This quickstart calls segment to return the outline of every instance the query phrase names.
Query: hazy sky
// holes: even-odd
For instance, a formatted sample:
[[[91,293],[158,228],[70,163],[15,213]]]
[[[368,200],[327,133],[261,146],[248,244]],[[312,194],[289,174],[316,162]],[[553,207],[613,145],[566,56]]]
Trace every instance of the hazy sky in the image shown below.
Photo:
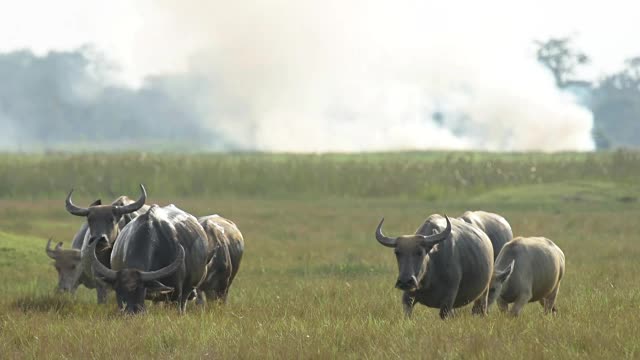
[[[122,66],[127,79],[134,81],[144,75],[185,69],[193,52],[204,46],[202,37],[196,37],[178,23],[173,13],[175,9],[170,1],[130,0],[73,0],[45,1],[33,0],[5,1],[0,12],[0,51],[27,48],[41,54],[51,49],[68,50],[88,43],[93,44]],[[426,23],[434,23],[470,37],[493,36],[511,42],[526,42],[532,39],[543,39],[550,36],[575,35],[576,44],[594,58],[594,74],[618,69],[623,59],[640,53],[640,44],[635,40],[640,33],[640,3],[626,0],[592,1],[569,0],[479,1],[452,0],[426,5],[419,1],[390,1],[389,3],[416,9],[414,15],[420,17]],[[171,43],[174,49],[170,54],[165,50],[167,43]],[[253,2],[245,2],[246,7],[253,7]],[[201,2],[191,2],[195,8]],[[215,11],[215,6],[203,10]],[[188,0],[179,3],[190,5]],[[334,12],[342,10],[338,6]]]
[[[371,151],[395,149],[424,149],[545,150],[593,150],[592,115],[570,95],[558,90],[549,72],[536,63],[533,40],[569,35],[575,38],[575,45],[593,58],[594,64],[581,75],[593,78],[620,68],[626,58],[640,54],[640,22],[636,19],[640,6],[630,1],[614,0],[599,2],[544,0],[511,1],[337,0],[310,1],[288,0],[249,1],[197,0],[88,1],[74,0],[51,2],[28,0],[3,4],[0,16],[0,52],[28,48],[41,55],[51,49],[70,50],[89,43],[120,67],[117,79],[136,86],[147,75],[187,72],[206,80],[210,87],[199,92],[193,108],[203,123],[225,138],[245,148],[268,151]],[[431,120],[434,113],[444,113],[444,123]]]

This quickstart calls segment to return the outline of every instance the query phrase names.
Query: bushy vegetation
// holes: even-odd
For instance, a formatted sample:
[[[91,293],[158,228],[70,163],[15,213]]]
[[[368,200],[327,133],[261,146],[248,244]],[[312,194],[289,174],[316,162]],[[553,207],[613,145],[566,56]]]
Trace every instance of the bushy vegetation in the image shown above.
[[[608,154],[520,155],[465,154],[383,154],[363,156],[268,156],[264,155],[198,156],[87,155],[5,156],[1,159],[0,240],[0,353],[2,358],[460,358],[510,359],[517,358],[638,358],[640,350],[637,340],[640,293],[637,284],[640,250],[637,244],[640,188],[631,184],[639,169],[635,153]],[[150,202],[173,203],[197,215],[218,213],[237,222],[246,240],[246,252],[227,305],[202,308],[190,303],[184,317],[172,306],[149,306],[146,315],[129,317],[118,314],[112,294],[107,306],[97,306],[94,292],[81,287],[75,297],[53,294],[57,276],[44,251],[47,237],[68,243],[83,220],[67,214],[62,206],[65,191],[75,185],[85,196],[137,194],[136,181],[148,184]],[[413,232],[430,213],[446,213],[455,217],[465,210],[480,208],[501,213],[510,221],[516,235],[544,235],[554,240],[566,253],[567,272],[558,297],[559,317],[545,317],[539,304],[529,304],[520,318],[510,318],[493,309],[487,318],[472,317],[467,306],[454,319],[440,321],[437,310],[418,305],[411,320],[403,319],[399,291],[392,288],[398,273],[392,251],[377,244],[373,235],[380,216],[386,216],[385,230],[389,235]],[[224,171],[248,177],[234,182]],[[105,171],[118,169],[118,163],[125,163],[122,174]],[[434,172],[449,165],[449,172]],[[198,179],[198,175],[208,175],[208,181]],[[91,183],[102,175],[103,182]]]
[[[619,151],[614,153],[518,154],[507,155],[484,153],[411,153],[348,155],[322,155],[210,154],[188,155],[154,154],[87,154],[0,155],[0,198],[60,198],[73,187],[80,197],[108,196],[112,198],[123,193],[136,196],[138,183],[144,183],[151,194],[160,197],[238,197],[291,198],[320,196],[325,197],[385,197],[418,198],[429,200],[452,198],[462,199],[485,191],[529,184],[542,184],[571,181],[611,181],[619,183],[633,183],[640,175],[640,153]]]

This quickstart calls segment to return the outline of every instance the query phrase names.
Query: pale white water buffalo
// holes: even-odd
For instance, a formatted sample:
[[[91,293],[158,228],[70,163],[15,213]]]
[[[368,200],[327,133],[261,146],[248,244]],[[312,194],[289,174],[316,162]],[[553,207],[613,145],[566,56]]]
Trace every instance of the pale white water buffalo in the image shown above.
[[[137,313],[145,310],[144,299],[157,300],[162,299],[177,302],[180,312],[184,314],[189,297],[199,286],[206,277],[207,271],[207,236],[196,218],[172,205],[161,207],[153,204],[148,211],[132,220],[120,233],[114,245],[111,255],[111,269],[101,263],[94,252],[93,265],[97,276],[114,288],[119,307],[127,313]],[[105,242],[107,237],[103,235],[98,241]]]
[[[207,300],[217,300],[225,304],[230,286],[238,271],[244,250],[244,240],[242,235],[236,225],[231,221],[218,215],[212,215],[199,218],[198,221],[203,228],[207,236],[207,252],[209,260],[206,280],[201,285],[198,292],[198,303],[205,303],[205,295]]]
[[[489,238],[493,246],[494,260],[496,259],[500,251],[505,244],[513,239],[513,233],[510,225],[505,218],[497,214],[483,211],[467,211],[458,218],[482,230]]]
[[[515,316],[519,315],[524,305],[530,302],[539,301],[544,308],[545,314],[558,312],[555,303],[561,280],[565,271],[565,257],[561,249],[550,240],[543,237],[518,237],[504,245],[495,263],[495,272],[492,278],[489,294],[489,305],[496,301],[501,311],[507,311],[509,304],[513,303],[511,314]]]
[[[376,238],[382,245],[394,248],[399,270],[396,288],[403,291],[402,300],[404,311],[407,316],[411,315],[415,302],[431,307],[440,309],[440,316],[443,320],[453,314],[453,309],[474,302],[473,314],[487,314],[487,295],[493,269],[493,254],[491,242],[485,233],[461,220],[432,214],[414,234],[396,237],[387,237],[382,232],[383,218],[376,229]]]
[[[72,250],[80,252],[80,257],[73,257],[73,263],[69,263],[64,275],[65,279],[65,284],[69,284],[69,291],[75,291],[78,286],[82,284],[89,288],[96,288],[98,303],[106,303],[107,291],[108,287],[95,279],[91,265],[93,256],[93,247],[89,246],[89,239],[105,236],[109,242],[99,242],[97,251],[98,257],[103,264],[108,264],[112,245],[121,229],[134,218],[142,212],[147,210],[148,206],[144,205],[146,198],[146,191],[143,185],[140,185],[142,195],[135,202],[126,196],[121,196],[109,205],[102,205],[101,200],[97,200],[87,208],[83,208],[74,204],[71,198],[73,190],[68,194],[65,202],[67,211],[73,215],[86,217],[87,221],[76,234],[72,243]]]

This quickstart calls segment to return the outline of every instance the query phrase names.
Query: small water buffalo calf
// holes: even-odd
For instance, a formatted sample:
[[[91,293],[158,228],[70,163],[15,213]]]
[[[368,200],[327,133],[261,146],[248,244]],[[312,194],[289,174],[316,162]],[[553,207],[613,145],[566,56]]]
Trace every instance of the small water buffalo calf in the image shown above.
[[[489,238],[493,246],[494,260],[496,259],[500,251],[505,244],[513,239],[513,233],[510,225],[505,218],[497,214],[483,211],[467,211],[458,218],[482,230]]]
[[[202,305],[205,301],[205,295],[207,300],[217,300],[225,304],[230,286],[238,271],[244,250],[244,240],[242,234],[233,222],[218,215],[212,215],[199,218],[198,221],[207,235],[207,253],[210,260],[207,266],[208,270],[206,278],[198,290],[198,298],[197,302]]]
[[[539,301],[544,308],[545,314],[558,312],[555,303],[561,280],[565,271],[565,257],[561,249],[550,240],[543,237],[518,237],[505,244],[496,261],[495,268],[490,287],[489,296],[489,305],[496,301],[501,311],[507,311],[509,304],[513,303],[511,314],[515,316],[519,315],[524,305],[530,302]]]
[[[453,309],[474,302],[473,313],[484,315],[487,310],[487,295],[493,269],[493,254],[491,242],[485,233],[459,219],[451,219],[437,215],[431,215],[414,235],[407,235],[394,238],[386,237],[382,232],[382,220],[376,229],[376,238],[382,245],[394,248],[399,270],[396,287],[403,291],[402,302],[406,316],[410,316],[416,301],[431,308],[440,308],[440,316],[443,320],[453,314]]]

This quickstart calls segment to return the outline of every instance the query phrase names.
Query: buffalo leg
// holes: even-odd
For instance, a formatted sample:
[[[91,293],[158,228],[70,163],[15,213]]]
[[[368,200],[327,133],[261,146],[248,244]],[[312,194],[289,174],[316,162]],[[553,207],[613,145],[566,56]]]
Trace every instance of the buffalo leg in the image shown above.
[[[411,297],[411,296],[408,292],[404,292],[402,296],[402,302],[404,313],[407,318],[410,318],[412,314],[413,308],[415,304],[415,298]]]
[[[448,305],[444,305],[440,307],[439,315],[442,320],[446,320],[448,318],[452,317],[454,314],[453,306]]]
[[[186,308],[191,291],[185,292],[187,293],[183,292],[183,287],[182,283],[178,283],[174,291],[178,294],[178,305],[179,311],[182,315],[186,313]]]
[[[96,284],[97,298],[98,305],[99,304],[105,304],[107,301],[108,291],[108,287],[105,286],[101,284]]]
[[[120,310],[124,310],[124,298],[116,294],[116,296],[118,307]]]
[[[225,290],[220,291],[212,290],[206,290],[205,292],[208,300],[218,302],[216,303],[226,304],[227,295],[227,291]]]
[[[511,315],[514,316],[518,316],[521,312],[524,306],[528,303],[531,298],[531,294],[530,293],[526,293],[518,296],[515,301],[511,310]]]
[[[501,312],[505,312],[508,311],[508,303],[500,297],[496,300],[498,307]]]
[[[559,290],[559,284],[560,286],[559,282],[554,289],[547,297],[543,299],[544,301],[544,313],[547,314],[552,313],[553,315],[557,314],[557,309],[555,305],[555,302],[557,294]]]
[[[481,296],[480,298],[475,301],[473,306],[472,309],[472,314],[474,315],[478,315],[485,316],[487,313],[487,299],[488,293],[486,290]]]
[[[454,305],[458,290],[458,286],[456,281],[456,284],[445,296],[441,304],[439,314],[442,320],[452,317],[454,314]]]
[[[202,305],[202,306],[206,305],[207,301],[207,297],[204,291],[200,290],[197,290],[196,293],[196,304],[198,305]]]

